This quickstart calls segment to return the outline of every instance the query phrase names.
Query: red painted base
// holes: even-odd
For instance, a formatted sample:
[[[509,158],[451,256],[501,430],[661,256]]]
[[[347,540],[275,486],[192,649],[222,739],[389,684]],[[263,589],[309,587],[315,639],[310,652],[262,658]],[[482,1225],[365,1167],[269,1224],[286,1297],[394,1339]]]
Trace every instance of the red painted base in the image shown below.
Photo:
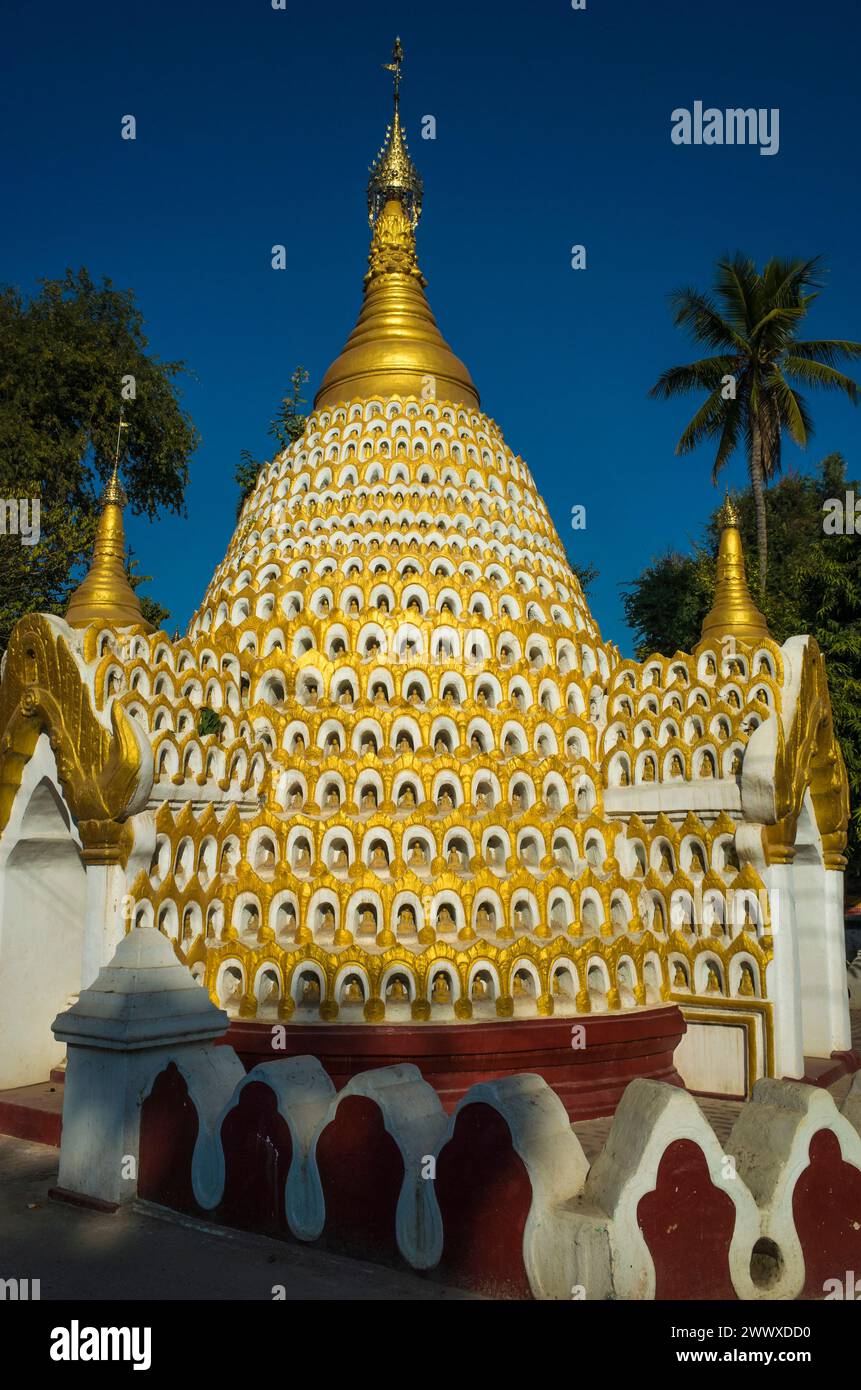
[[[46,1083],[0,1092],[0,1133],[22,1139],[59,1148],[62,1124],[63,1084]]]
[[[804,1083],[828,1089],[844,1076],[853,1074],[861,1069],[861,1056],[854,1050],[832,1052],[830,1058],[805,1058]]]
[[[474,1023],[379,1025],[287,1024],[280,1030],[264,1023],[234,1020],[223,1042],[232,1045],[248,1069],[261,1062],[287,1056],[316,1055],[338,1089],[359,1072],[399,1063],[414,1063],[438,1093],[445,1108],[450,1111],[473,1084],[525,1072],[540,1074],[561,1098],[573,1121],[612,1115],[628,1082],[640,1076],[682,1087],[672,1056],[686,1028],[680,1010],[674,1005],[619,1014]],[[573,1027],[584,1029],[579,1038],[572,1038]],[[275,1039],[285,1047],[272,1048]]]

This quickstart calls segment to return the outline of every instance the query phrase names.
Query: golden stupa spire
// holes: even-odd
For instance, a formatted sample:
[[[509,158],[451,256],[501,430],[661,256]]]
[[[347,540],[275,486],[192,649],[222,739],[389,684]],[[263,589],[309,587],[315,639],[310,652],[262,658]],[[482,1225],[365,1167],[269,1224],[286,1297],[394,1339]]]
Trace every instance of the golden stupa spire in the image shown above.
[[[742,543],[738,527],[739,516],[728,492],[719,517],[722,529],[717,562],[716,586],[713,606],[703,622],[701,640],[719,640],[726,635],[751,643],[770,636],[765,618],[755,605],[748,586]]]
[[[400,118],[400,90],[403,49],[399,39],[395,41],[391,63],[382,65],[394,76],[394,113],[381,150],[371,167],[368,188],[369,223],[373,229],[363,307],[357,324],[339,357],[330,365],[315,399],[315,409],[367,396],[410,395],[479,407],[479,397],[466,366],[456,357],[442,337],[424,293],[426,282],[417,263],[415,232],[422,210],[423,182],[409,154]]]
[[[122,510],[126,499],[118,477],[122,431],[128,427],[120,412],[115,459],[111,476],[102,496],[102,510],[97,529],[92,560],[87,575],[71,596],[65,618],[71,627],[84,628],[95,622],[116,627],[141,626],[147,631],[153,630],[143,617],[139,600],[128,580],[125,568],[125,543]]]

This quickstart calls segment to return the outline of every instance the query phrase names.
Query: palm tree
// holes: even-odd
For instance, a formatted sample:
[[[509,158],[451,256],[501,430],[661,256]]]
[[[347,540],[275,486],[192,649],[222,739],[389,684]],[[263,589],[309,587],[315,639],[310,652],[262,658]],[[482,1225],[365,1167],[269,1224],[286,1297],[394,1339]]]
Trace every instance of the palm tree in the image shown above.
[[[857,404],[859,389],[855,381],[835,368],[841,357],[861,357],[861,343],[839,340],[799,340],[796,336],[821,283],[821,259],[771,259],[760,274],[753,261],[739,253],[718,263],[713,294],[701,293],[690,287],[675,291],[670,298],[675,324],[716,354],[664,372],[648,394],[664,399],[702,389],[709,393],[677,442],[676,454],[690,453],[702,440],[718,440],[712,474],[713,482],[736,449],[743,444],[755,501],[760,592],[764,595],[767,566],[767,536],[764,487],[781,469],[781,439],[785,430],[798,446],[805,449],[814,427],[799,385],[842,391]]]

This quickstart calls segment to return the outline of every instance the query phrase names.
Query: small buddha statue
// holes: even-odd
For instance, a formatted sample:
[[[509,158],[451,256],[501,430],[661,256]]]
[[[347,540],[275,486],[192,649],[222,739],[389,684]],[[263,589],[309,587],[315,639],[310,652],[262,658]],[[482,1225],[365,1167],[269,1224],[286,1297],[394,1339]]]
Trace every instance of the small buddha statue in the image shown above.
[[[337,810],[340,804],[340,797],[337,787],[330,787],[326,794],[324,803],[325,809],[330,811]]]
[[[451,1002],[451,990],[448,975],[444,972],[439,972],[434,978],[432,989],[432,1002],[436,1004],[447,1004]]]
[[[484,1000],[487,996],[487,986],[485,980],[481,975],[477,975],[474,980],[472,986],[471,995],[474,1000]]]
[[[384,848],[381,844],[377,844],[373,850],[370,861],[370,868],[377,870],[384,870],[388,868],[388,860],[386,852]]]
[[[401,734],[397,740],[396,745],[396,752],[400,755],[404,755],[413,751],[410,741],[405,734]]]
[[[319,1003],[320,997],[320,988],[319,981],[314,977],[306,977],[303,987],[302,996],[302,1001],[304,1004],[311,1005]]]
[[[461,870],[462,864],[462,858],[461,853],[454,844],[450,849],[447,858],[447,862],[449,867],[457,871]]]
[[[372,787],[367,787],[363,793],[361,798],[360,807],[362,811],[373,811],[377,805],[377,797],[376,790]]]
[[[276,861],[274,851],[270,842],[264,839],[258,847],[255,858],[255,868],[258,874],[274,871]]]
[[[374,689],[374,703],[377,705],[381,705],[386,703],[386,691],[384,686],[380,685],[376,685]]]
[[[301,809],[303,802],[303,797],[301,791],[297,789],[290,795],[289,802],[289,808],[295,810]]]
[[[662,872],[671,875],[674,873],[674,867],[670,850],[667,845],[662,845],[660,853],[660,868]]]
[[[416,921],[414,912],[412,907],[408,905],[404,905],[399,909],[397,922],[398,930],[403,933],[411,933],[415,931],[416,927]]]
[[[411,784],[407,784],[399,795],[398,804],[401,809],[406,810],[414,809],[416,805],[416,800],[414,790]]]
[[[358,602],[355,596],[352,596],[349,602],[348,609],[348,614],[353,617],[359,613],[359,607]]]
[[[456,925],[455,920],[448,905],[444,904],[439,910],[437,917],[437,929],[443,932],[453,930]]]
[[[446,814],[452,810],[454,806],[454,802],[448,789],[444,789],[438,798],[437,804],[440,814]]]
[[[678,990],[687,991],[688,987],[688,981],[683,967],[677,963],[674,968],[673,983],[673,988]]]
[[[375,741],[369,734],[362,738],[361,747],[361,752],[362,756],[370,756],[376,754],[377,750]]]
[[[427,862],[427,855],[424,847],[421,842],[415,842],[408,857],[408,866],[415,868],[420,868],[426,866]]]
[[[327,756],[337,756],[340,752],[340,744],[337,735],[333,734],[329,736],[326,745],[326,752]]]
[[[755,988],[753,976],[751,968],[746,962],[741,967],[739,982],[739,995],[746,997],[750,997],[755,995]]]
[[[310,868],[311,862],[310,850],[304,842],[300,842],[296,847],[294,854],[294,867],[298,870],[306,870]]]
[[[676,779],[680,779],[684,777],[684,768],[679,754],[674,754],[671,760],[670,771],[671,778]]]
[[[404,1003],[409,1003],[409,993],[401,977],[396,976],[389,985],[387,991],[387,1000],[395,1004]]]
[[[711,754],[706,754],[702,759],[700,766],[700,774],[701,778],[708,779],[714,777],[715,773],[713,759]]]
[[[487,904],[482,903],[479,907],[476,914],[476,926],[479,931],[493,931],[495,927],[495,915],[492,910]]]
[[[350,977],[346,985],[342,995],[342,1003],[349,1005],[363,1004],[364,1000],[364,996],[362,988],[356,977]]]
[[[333,851],[331,861],[331,867],[336,870],[346,869],[348,866],[348,857],[346,851],[342,848],[338,848]]]
[[[706,874],[706,866],[704,861],[702,849],[699,844],[694,843],[691,848],[691,872],[698,874]]]
[[[713,963],[709,963],[707,967],[707,978],[706,993],[722,993],[722,988],[719,974],[717,968]]]
[[[651,783],[655,781],[655,766],[653,758],[646,758],[643,765],[642,779],[644,783]]]
[[[359,925],[360,932],[367,934],[376,934],[377,925],[375,914],[371,908],[367,907],[361,911]]]
[[[515,790],[512,794],[512,808],[516,814],[524,809],[524,799],[520,790]]]

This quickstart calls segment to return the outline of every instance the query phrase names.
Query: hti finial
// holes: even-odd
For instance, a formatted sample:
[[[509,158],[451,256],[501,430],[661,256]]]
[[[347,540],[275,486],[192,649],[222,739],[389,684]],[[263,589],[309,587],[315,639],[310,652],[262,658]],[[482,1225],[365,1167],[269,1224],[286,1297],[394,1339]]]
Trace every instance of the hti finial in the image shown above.
[[[368,186],[369,225],[374,226],[387,202],[393,199],[401,203],[414,230],[421,214],[423,187],[421,178],[409,154],[400,118],[399,101],[403,49],[399,37],[394,43],[391,63],[381,65],[384,69],[392,73],[394,78],[394,112],[392,121],[387,129],[384,143],[370,170],[371,175]]]
[[[394,100],[396,109],[399,103],[399,92],[401,77],[401,69],[404,57],[404,53],[400,38],[396,37],[392,52],[392,62],[381,66],[386,70],[393,73],[394,79]]]
[[[119,481],[119,464],[123,430],[129,428],[129,422],[124,421],[121,407],[118,422],[118,429],[114,463],[111,476],[102,496],[102,506],[113,503],[121,506],[125,505],[127,499]]]
[[[720,513],[720,520],[722,528],[730,527],[738,527],[739,521],[739,516],[735,505],[728,491],[727,491],[724,503]]]

